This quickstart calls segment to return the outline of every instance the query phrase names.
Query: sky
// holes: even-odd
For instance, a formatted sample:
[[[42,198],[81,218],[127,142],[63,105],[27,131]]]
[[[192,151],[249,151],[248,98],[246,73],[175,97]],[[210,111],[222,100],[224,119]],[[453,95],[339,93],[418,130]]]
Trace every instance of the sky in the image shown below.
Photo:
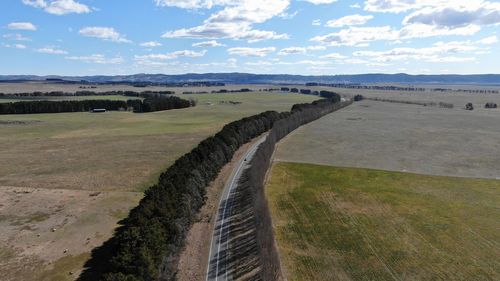
[[[469,74],[500,73],[500,0],[1,0],[0,5],[0,74],[61,75],[118,75],[142,73],[178,74],[183,73],[234,72],[317,75],[376,73],[441,74]]]

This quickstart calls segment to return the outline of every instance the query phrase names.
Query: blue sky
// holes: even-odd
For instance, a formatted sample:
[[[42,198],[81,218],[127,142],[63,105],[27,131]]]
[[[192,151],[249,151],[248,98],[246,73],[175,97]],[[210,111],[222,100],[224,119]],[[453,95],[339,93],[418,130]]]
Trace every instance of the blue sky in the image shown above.
[[[449,73],[467,74],[486,73],[500,73],[500,1],[487,0],[249,0],[1,0],[0,5],[0,74],[79,75],[154,73],[175,74],[180,73],[231,72],[274,73],[327,75],[334,74],[381,73],[440,74]]]

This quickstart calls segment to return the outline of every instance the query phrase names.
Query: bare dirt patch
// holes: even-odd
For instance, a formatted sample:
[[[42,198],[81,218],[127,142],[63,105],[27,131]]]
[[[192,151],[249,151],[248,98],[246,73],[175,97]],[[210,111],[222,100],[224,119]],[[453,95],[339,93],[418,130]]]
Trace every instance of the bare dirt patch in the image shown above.
[[[59,189],[55,190],[1,186],[0,191],[0,238],[1,252],[7,253],[0,255],[0,268],[2,268],[2,280],[66,280],[53,277],[59,274],[67,276],[68,280],[76,278],[91,249],[99,245],[103,240],[110,237],[117,221],[125,216],[130,208],[138,202],[143,194],[132,192],[101,192],[97,194],[88,191],[68,190]],[[66,271],[54,270],[54,266],[58,265]]]

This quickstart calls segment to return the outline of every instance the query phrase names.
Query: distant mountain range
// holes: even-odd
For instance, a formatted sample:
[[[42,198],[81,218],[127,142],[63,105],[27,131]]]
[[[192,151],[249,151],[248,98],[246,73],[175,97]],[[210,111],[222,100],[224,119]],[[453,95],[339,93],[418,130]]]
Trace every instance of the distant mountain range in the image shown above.
[[[460,75],[420,75],[398,74],[370,74],[348,75],[316,76],[269,74],[225,73],[208,73],[204,74],[182,74],[178,75],[150,74],[121,75],[113,76],[44,76],[22,75],[0,75],[0,81],[42,81],[46,80],[59,81],[71,81],[75,82],[84,81],[95,83],[124,83],[128,82],[159,83],[176,83],[200,81],[219,82],[231,84],[301,84],[309,82],[326,83],[361,83],[365,84],[382,83],[425,84],[490,84],[500,85],[500,74]]]

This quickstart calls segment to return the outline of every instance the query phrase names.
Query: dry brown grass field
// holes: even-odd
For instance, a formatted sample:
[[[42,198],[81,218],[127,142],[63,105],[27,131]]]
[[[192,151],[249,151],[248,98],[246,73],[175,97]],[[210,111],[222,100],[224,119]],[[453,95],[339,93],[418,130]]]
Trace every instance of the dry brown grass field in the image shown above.
[[[268,110],[288,111],[294,103],[313,101],[316,97],[294,94],[247,93],[241,94],[207,95],[189,95],[198,101],[198,106],[193,108],[141,114],[126,112],[108,112],[103,114],[73,113],[22,115],[0,115],[0,139],[3,144],[0,151],[0,280],[72,280],[77,277],[92,248],[109,238],[118,221],[126,216],[130,208],[136,205],[144,189],[153,182],[161,172],[180,156],[190,150],[203,139],[216,132],[228,122]],[[227,104],[222,101],[240,101],[238,105]]]
[[[424,102],[433,102],[437,103],[442,102],[453,104],[455,108],[464,108],[467,103],[472,103],[476,109],[482,109],[487,102],[494,102],[500,105],[500,94],[488,93],[472,93],[451,91],[441,92],[433,92],[428,89],[441,88],[459,90],[500,90],[500,86],[487,86],[465,85],[437,85],[431,84],[429,85],[411,85],[411,86],[427,88],[428,90],[424,92],[394,91],[368,90],[349,89],[322,87],[313,87],[313,89],[320,90],[331,90],[343,95],[351,97],[358,94],[371,98],[379,98],[403,101]],[[409,85],[397,85],[396,86],[406,87]]]
[[[466,111],[460,108],[449,109],[372,101],[361,101],[298,129],[280,143],[277,150],[276,159],[282,161],[314,163],[337,166],[369,168],[420,173],[426,174],[475,177],[500,178],[499,166],[500,160],[500,109]]]
[[[278,86],[262,85],[231,85],[207,87],[171,87],[159,86],[137,87],[129,85],[91,85],[96,88],[80,88],[80,86],[87,87],[90,85],[72,84],[58,84],[47,82],[28,82],[26,83],[0,83],[0,93],[17,93],[38,91],[42,92],[61,91],[65,92],[88,91],[98,92],[115,91],[134,91],[139,92],[148,90],[155,91],[173,91],[179,94],[186,92],[195,92],[206,91],[208,92],[220,90],[220,89],[235,90],[246,88],[257,90],[262,89],[275,88]]]

